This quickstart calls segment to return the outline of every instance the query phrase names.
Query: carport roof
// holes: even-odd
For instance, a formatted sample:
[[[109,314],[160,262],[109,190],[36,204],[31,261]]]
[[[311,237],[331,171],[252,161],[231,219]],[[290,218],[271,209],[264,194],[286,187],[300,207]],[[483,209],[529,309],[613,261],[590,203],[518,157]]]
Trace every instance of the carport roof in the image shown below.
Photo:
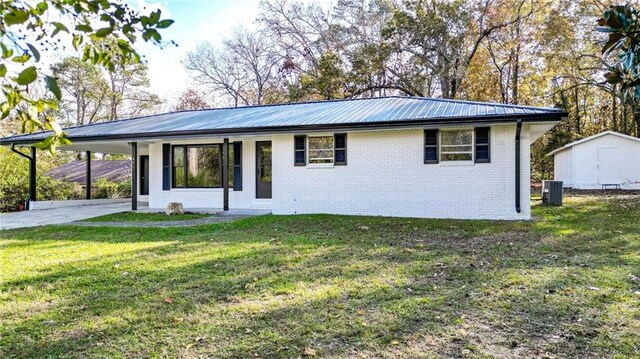
[[[72,141],[87,141],[108,139],[126,140],[180,136],[216,134],[225,135],[257,133],[269,133],[329,129],[383,128],[415,125],[420,126],[463,123],[490,123],[513,122],[517,120],[537,122],[544,121],[558,121],[568,113],[560,109],[428,98],[391,96],[387,97],[325,101],[185,111],[181,111],[95,124],[66,128],[65,130]],[[47,137],[51,132],[41,132],[31,134],[12,136],[0,139],[0,144],[25,144],[37,142]]]

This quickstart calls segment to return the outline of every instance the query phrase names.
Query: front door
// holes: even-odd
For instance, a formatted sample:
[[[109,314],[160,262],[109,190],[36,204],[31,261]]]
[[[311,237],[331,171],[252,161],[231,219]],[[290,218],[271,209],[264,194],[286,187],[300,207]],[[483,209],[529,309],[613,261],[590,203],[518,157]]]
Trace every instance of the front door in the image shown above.
[[[598,150],[597,166],[598,184],[620,184],[621,180],[619,158],[618,154],[620,150],[616,147],[600,147]]]
[[[257,182],[256,187],[256,198],[272,198],[272,146],[271,141],[261,141],[256,143],[256,178]]]
[[[149,155],[143,155],[139,157],[140,163],[140,195],[149,195]]]

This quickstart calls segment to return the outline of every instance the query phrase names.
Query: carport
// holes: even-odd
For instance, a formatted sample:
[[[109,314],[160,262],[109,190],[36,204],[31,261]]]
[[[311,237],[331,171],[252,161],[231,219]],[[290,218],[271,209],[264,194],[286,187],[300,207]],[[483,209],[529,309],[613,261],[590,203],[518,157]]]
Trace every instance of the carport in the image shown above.
[[[138,187],[139,177],[138,172],[139,166],[138,161],[140,149],[143,151],[148,151],[148,145],[145,143],[118,141],[87,141],[85,142],[75,141],[70,145],[60,147],[60,150],[66,150],[86,153],[86,183],[92,183],[91,172],[91,153],[115,154],[130,155],[132,159],[131,172],[131,192],[130,210],[138,210]],[[37,175],[36,171],[37,157],[37,148],[31,144],[23,144],[11,143],[11,150],[19,155],[29,161],[29,188],[28,207],[31,211],[36,207],[34,202],[38,202],[36,187],[37,189]],[[91,186],[87,186],[85,197],[87,200],[91,200]],[[86,205],[78,201],[78,206]],[[70,207],[76,204],[70,203]]]

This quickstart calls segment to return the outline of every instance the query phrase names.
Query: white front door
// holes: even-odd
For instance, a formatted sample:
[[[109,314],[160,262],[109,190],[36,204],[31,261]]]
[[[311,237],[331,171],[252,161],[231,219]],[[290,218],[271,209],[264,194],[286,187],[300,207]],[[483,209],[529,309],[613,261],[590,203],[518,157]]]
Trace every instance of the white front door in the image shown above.
[[[619,163],[620,159],[618,155],[619,151],[619,147],[600,147],[598,150],[597,166],[598,184],[620,184],[620,166],[624,164]]]

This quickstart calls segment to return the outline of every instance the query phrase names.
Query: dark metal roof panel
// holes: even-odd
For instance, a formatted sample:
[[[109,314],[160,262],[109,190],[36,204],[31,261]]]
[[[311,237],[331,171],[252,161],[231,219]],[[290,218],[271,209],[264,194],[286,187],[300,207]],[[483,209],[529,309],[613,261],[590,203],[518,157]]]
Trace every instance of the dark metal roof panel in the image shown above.
[[[283,104],[175,112],[117,121],[74,127],[65,129],[71,139],[110,137],[133,134],[139,135],[164,133],[220,131],[264,128],[268,129],[294,127],[317,126],[329,127],[333,125],[359,125],[363,124],[382,125],[405,121],[422,121],[426,124],[435,120],[456,120],[472,118],[478,116],[495,116],[499,120],[509,121],[514,119],[504,117],[509,116],[542,114],[561,117],[567,114],[563,111],[558,109],[438,99],[394,96],[390,97]],[[48,133],[35,133],[4,138],[1,143],[37,141],[46,137]]]

